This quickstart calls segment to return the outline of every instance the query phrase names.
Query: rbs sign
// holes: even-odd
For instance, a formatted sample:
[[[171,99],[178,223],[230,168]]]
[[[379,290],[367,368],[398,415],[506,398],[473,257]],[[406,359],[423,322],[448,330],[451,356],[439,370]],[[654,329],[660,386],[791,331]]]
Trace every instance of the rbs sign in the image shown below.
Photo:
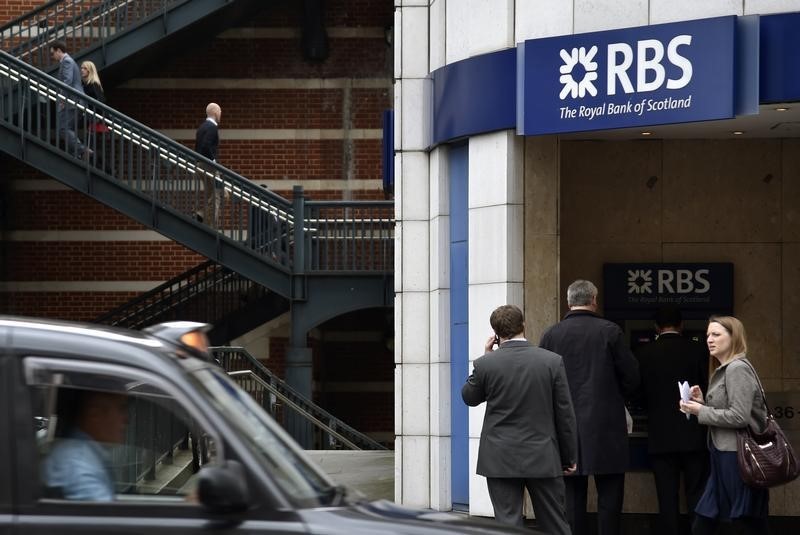
[[[608,45],[608,54],[607,95],[616,95],[617,81],[621,84],[625,93],[656,91],[662,87],[666,78],[666,70],[662,63],[664,56],[664,47],[660,40],[649,39],[637,42],[637,53],[636,86],[635,90],[630,80],[628,72],[633,63],[633,49],[627,43],[616,43]],[[669,62],[680,69],[680,76],[676,79],[666,79],[666,89],[681,89],[687,86],[691,80],[693,71],[692,62],[677,51],[680,45],[691,46],[692,35],[679,35],[669,41],[667,48],[667,58]],[[647,82],[648,74],[652,74],[652,80]]]
[[[518,134],[530,135],[629,127],[728,118],[734,115],[734,57],[736,17],[725,17],[526,41],[518,47],[517,60],[518,91],[517,96]]]
[[[674,306],[685,311],[696,311],[698,317],[705,318],[712,313],[730,313],[733,301],[732,274],[733,265],[729,263],[713,263],[709,264],[604,264],[604,299],[606,314],[617,318],[621,317],[633,319],[642,316],[649,317],[656,308],[663,306]]]

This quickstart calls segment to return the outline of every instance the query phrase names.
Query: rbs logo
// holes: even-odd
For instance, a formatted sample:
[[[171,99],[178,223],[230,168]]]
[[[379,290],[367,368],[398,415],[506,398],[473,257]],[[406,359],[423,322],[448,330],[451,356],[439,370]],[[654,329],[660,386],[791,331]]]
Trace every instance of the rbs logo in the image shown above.
[[[672,270],[660,269],[655,271],[655,281],[653,277],[653,270],[628,270],[628,293],[645,294],[652,294],[654,282],[657,289],[656,294],[687,294],[691,293],[702,294],[707,293],[711,287],[708,279],[709,269],[699,269],[694,271],[686,269],[678,269]]]
[[[619,89],[626,94],[658,90],[665,85],[667,89],[676,90],[687,86],[692,79],[693,69],[691,61],[681,53],[680,48],[691,46],[692,35],[678,35],[670,40],[665,49],[664,45],[661,41],[653,39],[640,40],[636,44],[636,64],[635,71],[631,72],[634,61],[634,48],[625,42],[607,44],[606,53],[607,63],[606,82],[606,95],[616,95]],[[559,52],[563,62],[560,71],[559,83],[564,84],[559,96],[562,101],[568,96],[573,99],[582,98],[587,94],[597,96],[595,82],[598,78],[598,65],[594,59],[598,51],[598,46],[592,46],[588,50],[584,47],[574,48],[570,51],[563,49]],[[665,61],[677,68],[677,77],[667,79],[667,71],[664,65]],[[579,63],[584,75],[578,80],[573,76],[573,72]]]

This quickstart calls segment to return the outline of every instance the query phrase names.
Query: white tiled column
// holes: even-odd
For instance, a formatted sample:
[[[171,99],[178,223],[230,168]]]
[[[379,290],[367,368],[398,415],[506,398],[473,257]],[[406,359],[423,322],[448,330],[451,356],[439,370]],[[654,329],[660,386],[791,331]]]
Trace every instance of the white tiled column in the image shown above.
[[[428,2],[396,1],[395,20],[395,207],[396,216],[395,299],[395,364],[395,433],[395,500],[400,503],[422,507],[432,507],[432,449],[441,449],[441,444],[432,442],[431,395],[439,382],[439,370],[432,365],[430,332],[431,316],[430,271],[429,159],[426,150],[429,145],[428,72]]]
[[[485,341],[492,333],[488,317],[496,307],[505,304],[515,304],[524,310],[523,283],[523,141],[512,130],[471,137],[469,145],[469,334],[470,362],[482,355]],[[470,513],[483,516],[493,516],[484,477],[475,475],[479,439],[482,426],[485,403],[478,407],[470,409],[469,433],[470,449]]]

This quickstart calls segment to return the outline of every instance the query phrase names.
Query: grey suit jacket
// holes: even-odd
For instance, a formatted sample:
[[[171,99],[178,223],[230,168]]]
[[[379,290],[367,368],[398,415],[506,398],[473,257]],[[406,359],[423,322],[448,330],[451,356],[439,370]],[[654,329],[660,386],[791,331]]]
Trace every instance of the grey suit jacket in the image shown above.
[[[77,64],[68,54],[65,54],[62,59],[60,65],[58,78],[61,81],[81,93],[84,93],[79,66]]]
[[[700,409],[697,418],[700,424],[708,426],[710,439],[719,451],[737,451],[736,431],[749,425],[755,430],[760,431],[764,429],[767,415],[766,408],[757,377],[745,361],[746,357],[742,354],[720,367],[712,375],[705,398],[706,405]]]
[[[487,405],[481,434],[476,473],[488,477],[543,478],[562,476],[564,467],[573,464],[577,457],[577,435],[575,418],[564,366],[560,355],[532,346],[526,341],[512,341],[502,343],[499,349],[475,360],[473,373],[462,388],[462,398],[469,406],[476,406],[485,401]]]

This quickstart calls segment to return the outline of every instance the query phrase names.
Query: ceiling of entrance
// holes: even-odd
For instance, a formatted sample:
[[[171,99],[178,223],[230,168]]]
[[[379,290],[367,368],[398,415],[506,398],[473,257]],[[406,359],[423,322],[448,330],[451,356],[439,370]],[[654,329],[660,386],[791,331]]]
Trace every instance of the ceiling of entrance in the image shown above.
[[[576,140],[629,139],[710,139],[787,138],[800,137],[800,101],[794,103],[761,105],[759,114],[739,117],[728,120],[700,122],[588,132],[561,135],[562,139]]]

